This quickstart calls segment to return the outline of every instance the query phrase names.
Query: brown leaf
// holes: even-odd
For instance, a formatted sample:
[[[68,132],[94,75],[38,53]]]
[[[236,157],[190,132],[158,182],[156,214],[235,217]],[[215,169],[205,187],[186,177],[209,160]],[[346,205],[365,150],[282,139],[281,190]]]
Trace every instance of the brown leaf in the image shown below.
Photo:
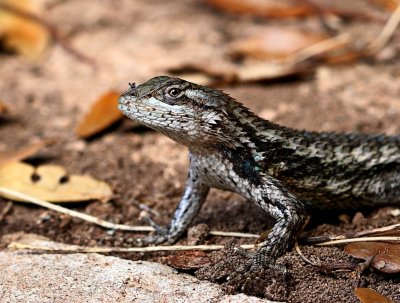
[[[355,293],[358,299],[363,303],[394,303],[392,300],[386,297],[371,289],[367,288],[355,288]]]
[[[327,36],[321,33],[314,33],[281,27],[271,27],[264,29],[262,33],[253,37],[242,39],[232,44],[230,54],[234,56],[243,56],[263,60],[280,59],[284,59],[298,51],[327,38]]]
[[[398,1],[394,0],[369,0],[372,2],[378,5],[383,7],[388,10],[393,11],[398,7],[400,3]]]
[[[49,32],[40,24],[29,18],[25,18],[13,12],[15,10],[38,16],[43,13],[42,1],[30,0],[0,0],[0,35],[4,48],[11,50],[31,59],[35,59],[44,51],[48,44],[49,40]]]
[[[309,72],[309,70],[302,68],[302,67],[290,64],[284,64],[274,63],[270,62],[272,63],[267,63],[246,65],[238,68],[237,72],[237,76],[238,82],[256,82],[272,80],[291,76],[305,74]]]
[[[234,68],[214,67],[211,69],[207,67],[195,64],[189,64],[174,68],[167,71],[177,77],[203,85],[212,86],[210,87],[236,83],[253,82],[257,82],[276,79],[289,76],[297,75],[308,72],[308,70],[289,64],[271,63],[262,63],[239,66],[235,66]]]
[[[379,242],[355,242],[347,245],[344,249],[345,252],[355,258],[369,260],[372,258],[371,265],[372,266],[382,272],[387,273],[396,273],[400,272],[400,244],[387,243]]]
[[[167,257],[166,264],[174,268],[184,270],[195,270],[205,266],[211,263],[211,261],[206,253],[202,251],[185,251],[183,252],[179,252],[171,256]]]
[[[371,20],[378,19],[376,16],[362,12],[332,7],[330,1],[307,1],[285,0],[278,1],[272,0],[210,0],[206,0],[207,3],[221,10],[236,14],[243,14],[263,17],[266,18],[299,18],[314,15],[333,14],[339,16],[339,17],[366,20]]]
[[[298,17],[302,17],[307,16],[311,14],[315,14],[315,9],[310,5],[298,2],[296,3],[282,3],[282,1],[246,0],[247,1],[239,0],[205,0],[210,4],[222,10],[237,14],[247,14],[260,16],[268,18],[277,18]]]
[[[205,63],[185,63],[175,67],[171,67],[167,72],[173,75],[179,76],[179,77],[188,81],[196,83],[201,85],[212,86],[216,86],[234,82],[236,81],[237,76],[234,69],[226,66],[214,66],[210,64],[209,66]]]
[[[33,143],[29,145],[18,150],[10,151],[0,151],[0,165],[1,165],[12,162],[16,162],[27,158],[34,155],[35,154],[40,150],[50,143],[53,143],[49,141],[38,141],[40,142]]]
[[[103,95],[95,102],[90,110],[78,125],[75,131],[77,135],[81,138],[87,138],[103,130],[115,122],[119,120],[123,117],[122,113],[118,109],[118,100],[121,93],[114,91],[109,91]]]
[[[6,113],[8,110],[8,108],[5,103],[0,100],[0,114]]]
[[[62,167],[54,165],[43,165],[38,167],[34,167],[28,164],[18,162],[14,162],[0,166],[0,186],[45,200],[51,202],[73,202],[90,200],[94,199],[98,199],[104,202],[108,201],[112,195],[112,191],[109,185],[104,182],[96,180],[89,176],[73,175],[68,175]],[[6,195],[1,195],[12,200],[22,201]]]

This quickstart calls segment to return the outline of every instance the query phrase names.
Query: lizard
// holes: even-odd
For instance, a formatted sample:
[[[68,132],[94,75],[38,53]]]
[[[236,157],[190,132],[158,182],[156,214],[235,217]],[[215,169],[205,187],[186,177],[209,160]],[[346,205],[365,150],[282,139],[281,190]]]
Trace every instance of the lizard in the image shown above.
[[[235,192],[254,202],[276,220],[271,231],[251,257],[252,266],[274,266],[276,259],[290,248],[305,223],[310,210],[323,211],[334,209],[357,209],[388,204],[400,204],[400,136],[375,135],[358,133],[315,132],[285,127],[259,117],[233,98],[222,91],[168,76],[157,76],[138,86],[130,83],[130,87],[119,99],[118,109],[125,115],[169,137],[173,140],[188,147],[190,162],[188,176],[184,192],[169,225],[162,227],[153,223],[156,229],[155,235],[142,239],[146,243],[173,243],[184,233],[199,211],[211,187]]]

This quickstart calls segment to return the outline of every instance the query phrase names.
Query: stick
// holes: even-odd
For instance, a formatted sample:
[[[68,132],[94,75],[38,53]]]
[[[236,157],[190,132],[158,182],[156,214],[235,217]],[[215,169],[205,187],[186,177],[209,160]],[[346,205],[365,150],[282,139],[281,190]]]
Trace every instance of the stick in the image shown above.
[[[341,34],[336,36],[335,36],[321,41],[311,45],[291,55],[287,61],[291,64],[294,65],[298,64],[306,60],[322,54],[334,49],[341,47],[348,46],[351,40],[350,34]]]
[[[317,264],[312,261],[305,256],[301,250],[297,241],[295,243],[295,249],[298,254],[303,260],[305,262],[313,266],[317,267],[321,266]]]
[[[39,206],[61,213],[95,224],[108,229],[128,231],[146,232],[150,232],[155,230],[152,226],[134,226],[121,224],[117,224],[107,221],[101,219],[93,216],[69,209],[46,201],[8,188],[0,187],[0,193],[1,193],[21,199],[25,200]],[[241,237],[250,238],[258,238],[260,235],[243,233],[233,232],[214,231],[210,231],[209,234],[217,236]]]
[[[395,224],[384,227],[372,229],[370,230],[366,230],[354,233],[348,233],[340,235],[332,236],[324,236],[310,237],[302,239],[302,241],[306,244],[316,244],[329,241],[348,239],[356,238],[374,235],[391,232],[395,231],[400,230],[400,223],[396,224]]]
[[[359,242],[365,242],[384,241],[400,241],[400,237],[380,236],[382,237],[364,237],[347,239],[337,240],[324,242],[316,244],[314,245],[318,246],[322,246],[333,245],[348,243]]]
[[[371,55],[378,52],[379,51],[389,42],[396,30],[400,22],[400,5],[398,5],[385,25],[379,36],[368,46],[366,51]]]
[[[199,245],[183,246],[179,245],[173,246],[161,246],[139,247],[131,247],[127,248],[123,247],[91,247],[71,245],[65,245],[65,247],[55,248],[48,247],[40,245],[20,243],[21,242],[11,242],[8,246],[8,248],[17,249],[27,249],[37,251],[57,253],[63,252],[64,253],[121,253],[144,252],[152,252],[175,251],[186,251],[191,250],[212,251],[224,249],[224,245]],[[251,249],[256,246],[252,244],[239,246],[243,249]]]
[[[0,214],[0,224],[3,221],[6,216],[10,211],[13,205],[13,202],[8,202],[2,210]]]
[[[60,213],[66,214],[72,217],[78,218],[82,220],[90,222],[108,229],[113,229],[129,231],[153,231],[154,229],[149,226],[132,226],[120,224],[115,224],[101,219],[96,217],[66,208],[37,198],[32,196],[9,189],[8,188],[0,187],[0,193],[16,197],[17,198],[25,200],[48,209],[50,209]]]

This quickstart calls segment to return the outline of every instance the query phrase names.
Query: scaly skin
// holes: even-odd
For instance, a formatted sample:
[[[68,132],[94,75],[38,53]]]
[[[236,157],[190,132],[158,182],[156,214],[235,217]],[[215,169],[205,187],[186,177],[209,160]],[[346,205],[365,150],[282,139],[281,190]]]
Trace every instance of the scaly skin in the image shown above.
[[[253,257],[253,264],[261,265],[273,264],[276,258],[288,249],[306,220],[308,209],[358,209],[365,206],[378,206],[384,204],[399,204],[400,182],[400,137],[379,135],[323,133],[296,130],[274,124],[255,115],[234,99],[220,91],[175,78],[161,76],[152,79],[139,86],[132,84],[130,89],[122,95],[119,101],[119,109],[130,118],[158,131],[190,149],[190,164],[189,175],[184,193],[171,222],[167,227],[158,228],[155,237],[146,238],[146,242],[160,243],[164,242],[173,243],[187,228],[203,204],[210,188],[217,188],[235,192],[254,202],[277,221],[267,237]]]

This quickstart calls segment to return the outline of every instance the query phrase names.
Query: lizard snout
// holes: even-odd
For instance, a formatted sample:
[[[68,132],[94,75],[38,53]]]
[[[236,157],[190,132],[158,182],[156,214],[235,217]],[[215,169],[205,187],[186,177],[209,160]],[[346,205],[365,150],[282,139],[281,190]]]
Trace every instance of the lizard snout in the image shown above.
[[[138,94],[137,89],[137,87],[135,83],[129,83],[130,88],[121,95],[118,101],[119,104],[124,105],[125,105],[129,102],[134,101]]]

